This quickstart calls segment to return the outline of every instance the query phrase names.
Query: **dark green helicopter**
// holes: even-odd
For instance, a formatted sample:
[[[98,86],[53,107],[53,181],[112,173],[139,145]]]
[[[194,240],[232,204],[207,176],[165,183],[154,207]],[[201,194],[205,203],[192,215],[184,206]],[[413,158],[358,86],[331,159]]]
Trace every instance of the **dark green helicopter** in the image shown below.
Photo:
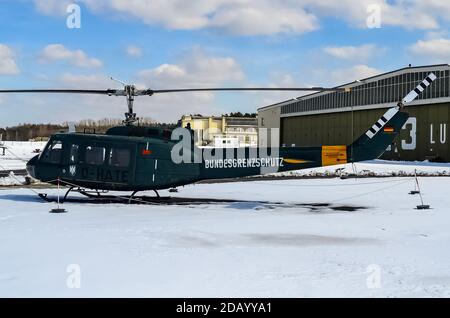
[[[437,78],[432,72],[395,107],[389,109],[369,130],[350,145],[324,145],[320,147],[236,148],[200,148],[195,145],[192,131],[184,128],[171,131],[136,125],[137,117],[132,108],[135,96],[151,96],[155,94],[208,91],[348,91],[342,88],[208,88],[155,90],[138,90],[132,85],[125,85],[123,89],[93,90],[54,89],[26,90],[0,90],[0,93],[62,93],[95,94],[114,96],[126,96],[129,110],[125,115],[124,125],[111,128],[104,134],[79,133],[71,132],[52,135],[44,150],[27,163],[27,172],[34,178],[43,182],[64,185],[70,187],[64,199],[72,189],[89,196],[87,189],[95,190],[100,198],[100,191],[126,191],[133,192],[130,198],[140,191],[153,190],[159,196],[157,190],[173,188],[208,179],[217,179],[232,178],[303,169],[376,159],[381,156],[401,130],[409,116],[402,107],[412,101]]]

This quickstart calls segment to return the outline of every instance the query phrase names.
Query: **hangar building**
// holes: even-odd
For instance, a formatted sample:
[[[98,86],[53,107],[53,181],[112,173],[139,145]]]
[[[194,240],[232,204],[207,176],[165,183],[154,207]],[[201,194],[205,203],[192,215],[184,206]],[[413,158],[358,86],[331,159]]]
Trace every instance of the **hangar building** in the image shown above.
[[[258,109],[258,128],[279,128],[279,141],[282,146],[310,146],[350,144],[374,124],[387,109],[395,105],[412,90],[432,71],[437,77],[436,81],[415,100],[405,107],[410,116],[399,137],[382,157],[386,159],[403,160],[425,160],[450,162],[449,130],[450,112],[450,83],[449,79],[450,65],[446,64],[425,66],[408,67],[339,86],[343,88],[351,88],[351,92],[318,92],[264,107]],[[260,138],[260,145],[270,145],[269,138]]]

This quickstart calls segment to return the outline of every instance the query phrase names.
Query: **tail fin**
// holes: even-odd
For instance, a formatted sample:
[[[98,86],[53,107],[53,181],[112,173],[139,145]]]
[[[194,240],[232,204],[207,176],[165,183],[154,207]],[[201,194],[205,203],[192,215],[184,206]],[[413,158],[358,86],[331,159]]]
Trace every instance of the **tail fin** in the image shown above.
[[[354,143],[347,147],[348,157],[350,162],[354,162],[368,160],[377,159],[382,155],[397,136],[409,117],[408,113],[401,111],[399,107],[393,107],[386,112],[366,133],[357,139]]]
[[[404,97],[397,107],[390,108],[366,133],[357,139],[354,143],[347,147],[347,155],[350,162],[354,162],[375,159],[379,158],[392,143],[396,136],[397,136],[409,117],[408,113],[403,111],[403,106],[411,102],[437,79],[436,74],[430,73],[418,86]]]

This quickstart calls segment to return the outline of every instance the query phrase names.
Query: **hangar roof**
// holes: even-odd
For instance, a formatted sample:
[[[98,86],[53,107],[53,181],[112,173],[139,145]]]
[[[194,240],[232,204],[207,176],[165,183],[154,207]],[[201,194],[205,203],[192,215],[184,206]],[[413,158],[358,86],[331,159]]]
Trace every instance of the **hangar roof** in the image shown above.
[[[431,72],[435,73],[438,78],[427,91],[411,104],[425,104],[446,102],[450,101],[450,84],[449,80],[450,64],[436,64],[438,65],[415,66],[411,66],[359,80],[337,86],[339,88],[351,88],[351,93],[341,92],[317,92],[263,107],[257,109],[260,111],[276,107],[281,107],[281,116],[284,117],[315,114],[316,113],[325,113],[364,109],[381,108],[389,107],[396,103],[417,85]]]

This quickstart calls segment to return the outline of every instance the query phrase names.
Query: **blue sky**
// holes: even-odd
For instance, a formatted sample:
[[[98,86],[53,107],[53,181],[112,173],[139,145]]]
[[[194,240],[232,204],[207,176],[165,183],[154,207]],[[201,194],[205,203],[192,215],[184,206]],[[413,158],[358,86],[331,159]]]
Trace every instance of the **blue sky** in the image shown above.
[[[445,63],[450,62],[450,2],[434,0],[422,1],[345,0],[341,1],[312,0],[164,0],[95,0],[68,1],[64,0],[3,0],[0,9],[0,88],[36,88],[45,87],[66,88],[110,88],[119,86],[107,78],[111,76],[142,87],[167,88],[209,86],[332,86],[403,67],[410,63],[414,65]],[[86,118],[121,117],[125,109],[125,100],[114,97],[28,95],[24,96],[4,96],[0,97],[0,127],[26,122],[56,122],[75,121]],[[218,114],[233,111],[253,112],[260,106],[294,97],[291,93],[239,93],[203,94],[197,93],[137,99],[136,107],[139,115],[162,121],[175,121],[184,113]],[[81,29],[69,29],[65,23],[69,15],[65,10],[70,3],[77,3],[81,9]],[[380,17],[380,28],[372,28],[367,25],[367,17]],[[367,10],[374,3],[380,11]]]

